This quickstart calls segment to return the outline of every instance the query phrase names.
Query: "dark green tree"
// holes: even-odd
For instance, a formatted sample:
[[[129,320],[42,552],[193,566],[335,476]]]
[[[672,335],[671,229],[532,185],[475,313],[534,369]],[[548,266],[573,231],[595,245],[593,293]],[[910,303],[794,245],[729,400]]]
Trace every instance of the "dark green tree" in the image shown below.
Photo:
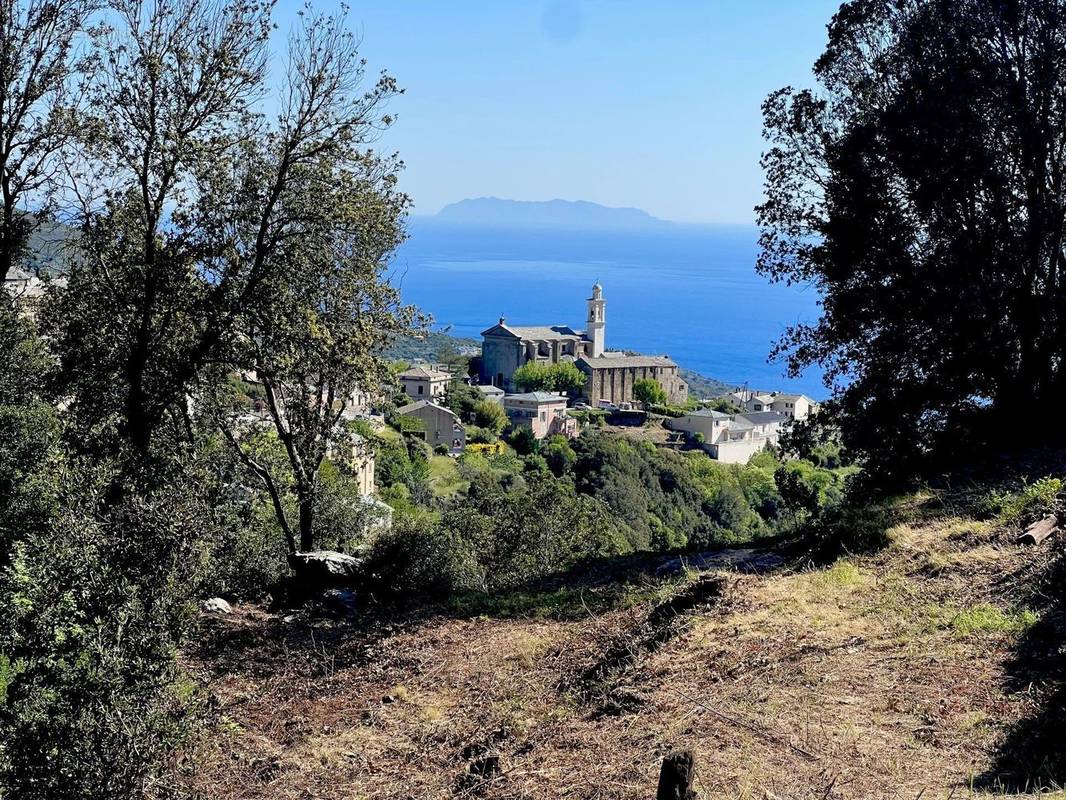
[[[981,432],[1017,438],[1019,430],[1008,422],[1019,414],[1056,413],[1066,395],[1066,200],[1061,177],[1066,171],[1066,6],[1062,0],[853,0],[842,5],[829,27],[829,45],[815,66],[817,90],[778,90],[764,104],[766,200],[757,210],[762,230],[759,270],[773,280],[813,285],[824,297],[819,321],[794,327],[776,347],[795,376],[811,364],[821,364],[837,390],[822,420],[839,424],[843,445],[862,457],[871,471],[903,478],[937,458],[958,456],[960,444],[975,443]]]

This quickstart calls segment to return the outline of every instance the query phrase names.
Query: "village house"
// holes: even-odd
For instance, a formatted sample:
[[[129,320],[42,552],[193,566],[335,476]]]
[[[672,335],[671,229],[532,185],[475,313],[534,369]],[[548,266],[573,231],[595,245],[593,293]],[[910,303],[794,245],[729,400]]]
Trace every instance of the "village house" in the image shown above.
[[[397,409],[397,414],[417,418],[423,423],[425,431],[425,441],[433,448],[444,445],[452,455],[461,454],[466,443],[466,432],[457,415],[450,410],[427,400],[420,400]]]
[[[374,494],[376,490],[375,475],[376,462],[374,450],[363,436],[356,434],[349,435],[331,440],[326,456],[333,461],[343,462],[348,468],[351,474],[355,479],[360,496],[365,498]]]
[[[772,411],[754,412],[732,415],[709,409],[699,409],[676,419],[668,419],[665,424],[670,429],[683,432],[694,438],[696,434],[702,435],[702,447],[711,457],[724,463],[744,464],[755,454],[763,450],[769,445],[776,445],[785,426],[791,423],[791,417]]]
[[[572,439],[578,432],[578,425],[576,420],[568,416],[566,409],[568,402],[567,396],[544,392],[533,392],[529,393],[508,395],[503,398],[503,405],[510,421],[516,427],[529,427],[537,440],[554,435],[562,435]]]
[[[498,404],[502,404],[505,394],[504,390],[496,386],[489,384],[484,384],[476,387],[480,392],[485,400]]]
[[[452,376],[445,372],[426,366],[415,366],[399,374],[399,379],[403,390],[406,395],[414,400],[427,400],[434,401],[444,397]]]
[[[658,381],[666,393],[671,404],[683,405],[688,399],[688,385],[681,379],[678,365],[665,355],[648,356],[607,350],[605,339],[605,301],[602,288],[597,282],[588,301],[586,331],[577,331],[566,325],[542,326],[512,326],[502,317],[498,324],[483,332],[481,382],[514,392],[513,375],[518,368],[530,362],[549,364],[571,362],[586,375],[584,398],[593,405],[602,400],[618,405],[633,402],[633,385],[637,380],[650,379]]]
[[[806,395],[775,392],[763,392],[745,389],[738,389],[724,396],[725,398],[747,412],[760,412],[773,411],[797,420],[803,420],[818,410],[818,403]]]

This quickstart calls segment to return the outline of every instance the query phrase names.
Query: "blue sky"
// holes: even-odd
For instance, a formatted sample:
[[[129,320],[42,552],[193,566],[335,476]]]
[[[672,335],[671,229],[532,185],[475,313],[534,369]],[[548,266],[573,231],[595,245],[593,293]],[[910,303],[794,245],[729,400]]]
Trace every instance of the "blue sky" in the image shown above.
[[[642,208],[657,216],[682,221],[744,223],[753,221],[753,207],[760,201],[761,102],[770,91],[785,85],[809,85],[811,66],[825,45],[825,28],[840,0],[366,0],[350,4],[349,21],[363,37],[362,49],[371,70],[388,69],[407,91],[391,105],[399,120],[378,146],[399,152],[408,166],[401,185],[413,197],[416,214],[432,214],[451,201],[486,195],[531,200],[563,198]],[[302,2],[279,0],[277,20],[287,30]],[[335,4],[317,1],[314,7],[329,11]]]

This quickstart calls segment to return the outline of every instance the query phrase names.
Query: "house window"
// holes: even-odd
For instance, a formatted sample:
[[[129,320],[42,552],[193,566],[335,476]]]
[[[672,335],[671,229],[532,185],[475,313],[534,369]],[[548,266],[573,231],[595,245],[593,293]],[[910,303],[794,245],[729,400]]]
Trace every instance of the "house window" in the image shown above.
[[[418,394],[423,396],[424,392],[424,386],[420,385],[418,387]]]
[[[547,420],[547,413],[542,411],[541,413],[540,411],[540,419],[542,422]]]

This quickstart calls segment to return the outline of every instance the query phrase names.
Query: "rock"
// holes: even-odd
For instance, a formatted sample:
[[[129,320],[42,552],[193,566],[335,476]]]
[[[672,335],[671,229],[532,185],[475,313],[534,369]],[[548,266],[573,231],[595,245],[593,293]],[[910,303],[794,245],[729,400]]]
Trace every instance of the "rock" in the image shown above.
[[[358,612],[356,595],[353,591],[345,589],[330,589],[322,594],[322,601],[328,611],[341,616],[348,617],[354,617]]]
[[[293,569],[302,578],[324,584],[343,584],[354,580],[361,572],[363,560],[350,555],[333,551],[310,551],[290,555],[289,560]]]
[[[204,601],[202,605],[203,610],[208,613],[227,614],[232,613],[232,606],[225,600],[219,597],[215,597]]]

